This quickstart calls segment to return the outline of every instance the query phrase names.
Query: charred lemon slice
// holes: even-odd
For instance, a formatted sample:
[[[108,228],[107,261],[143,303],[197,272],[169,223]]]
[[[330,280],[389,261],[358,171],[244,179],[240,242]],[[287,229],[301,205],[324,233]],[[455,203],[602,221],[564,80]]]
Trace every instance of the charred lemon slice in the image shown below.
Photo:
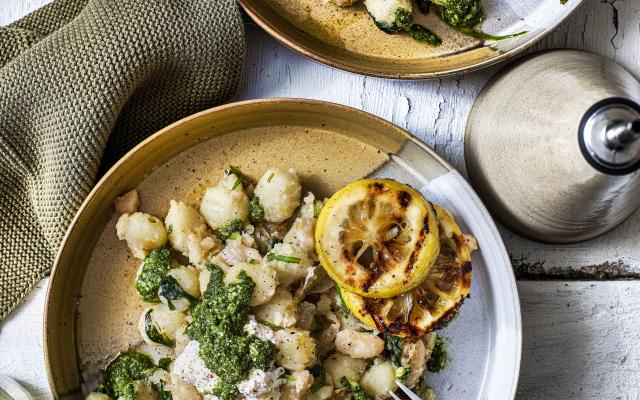
[[[419,336],[443,326],[454,316],[469,292],[471,280],[471,260],[469,248],[463,235],[450,214],[438,206],[434,205],[438,219],[440,232],[440,253],[436,262],[429,270],[426,279],[417,287],[409,292],[393,298],[381,299],[365,298],[341,289],[341,298],[352,314],[369,326],[381,332],[401,336]]]
[[[432,206],[420,193],[408,186],[389,179],[357,180],[335,193],[324,206],[318,218],[315,237],[316,247],[321,264],[327,272],[342,288],[365,297],[388,298],[407,292],[423,281],[430,267],[435,261],[439,253],[439,235],[436,215]]]

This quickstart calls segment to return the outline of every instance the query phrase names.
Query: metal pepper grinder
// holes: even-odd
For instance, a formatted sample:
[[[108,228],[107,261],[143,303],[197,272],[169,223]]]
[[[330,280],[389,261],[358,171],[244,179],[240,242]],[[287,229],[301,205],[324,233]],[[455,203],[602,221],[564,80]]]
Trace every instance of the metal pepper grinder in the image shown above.
[[[626,70],[610,60],[587,52],[568,50],[557,50],[537,54],[515,63],[498,73],[483,89],[472,108],[466,127],[465,142],[465,159],[471,182],[495,217],[508,227],[525,237],[548,243],[569,243],[587,240],[609,231],[630,215],[640,204],[640,83]]]

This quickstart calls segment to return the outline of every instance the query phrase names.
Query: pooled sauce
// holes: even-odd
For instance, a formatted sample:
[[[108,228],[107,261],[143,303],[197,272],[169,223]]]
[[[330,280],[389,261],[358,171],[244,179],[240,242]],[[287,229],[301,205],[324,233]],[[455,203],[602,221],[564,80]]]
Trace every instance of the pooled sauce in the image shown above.
[[[320,0],[266,0],[268,4],[287,20],[293,23],[296,27],[330,45],[364,56],[404,59],[436,58],[461,52],[478,46],[479,40],[460,34],[446,24],[433,14],[424,15],[415,10],[414,15],[415,22],[432,30],[442,39],[442,44],[436,47],[416,41],[407,34],[387,34],[376,27],[362,3],[343,8],[332,3],[326,3]]]
[[[171,199],[184,199],[187,203],[197,206],[207,188],[217,183],[221,172],[231,165],[237,166],[249,176],[256,177],[268,166],[283,168],[295,167],[305,188],[325,197],[351,181],[368,175],[388,160],[387,154],[358,140],[324,129],[313,129],[297,126],[273,126],[266,128],[250,128],[211,138],[190,148],[149,173],[138,186],[141,202],[140,210],[164,219]],[[78,349],[79,361],[83,372],[90,374],[119,352],[141,342],[137,324],[145,305],[140,299],[134,285],[135,275],[141,260],[130,256],[125,242],[117,240],[115,226],[118,216],[114,211],[92,252],[79,299]],[[358,154],[356,159],[347,155]]]

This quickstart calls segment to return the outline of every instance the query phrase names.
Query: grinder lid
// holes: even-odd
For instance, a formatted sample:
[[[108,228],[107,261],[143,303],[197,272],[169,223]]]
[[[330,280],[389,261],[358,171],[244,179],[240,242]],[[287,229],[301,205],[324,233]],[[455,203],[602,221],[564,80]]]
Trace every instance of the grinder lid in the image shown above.
[[[593,167],[604,173],[615,175],[625,175],[640,169],[640,105],[633,101],[623,98],[609,98],[601,101],[592,106],[585,114],[580,125],[579,132],[580,147],[584,156]]]

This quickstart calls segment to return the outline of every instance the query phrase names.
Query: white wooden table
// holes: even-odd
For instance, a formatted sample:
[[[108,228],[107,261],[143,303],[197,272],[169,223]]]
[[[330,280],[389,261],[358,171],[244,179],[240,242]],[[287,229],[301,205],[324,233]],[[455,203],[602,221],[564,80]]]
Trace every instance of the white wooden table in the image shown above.
[[[555,246],[533,243],[503,229],[503,236],[514,263],[522,306],[524,333],[523,359],[518,399],[640,399],[640,280],[640,221],[640,212],[636,212],[626,223],[603,237],[579,245]],[[464,173],[462,138],[467,114],[476,95],[486,81],[500,66],[457,78],[416,82],[386,80],[355,75],[329,68],[304,58],[279,44],[252,24],[247,31],[248,53],[244,78],[235,99],[275,97],[305,97],[331,101],[356,107],[387,119],[408,130],[432,147]],[[564,23],[533,49],[566,47],[593,51],[617,61],[640,78],[640,0],[585,0],[584,4]],[[23,384],[38,398],[49,398],[42,353],[41,335],[43,306],[47,280],[44,280],[21,306],[6,320],[0,323],[0,374],[12,376]],[[0,26],[9,23],[50,0],[0,0]]]

